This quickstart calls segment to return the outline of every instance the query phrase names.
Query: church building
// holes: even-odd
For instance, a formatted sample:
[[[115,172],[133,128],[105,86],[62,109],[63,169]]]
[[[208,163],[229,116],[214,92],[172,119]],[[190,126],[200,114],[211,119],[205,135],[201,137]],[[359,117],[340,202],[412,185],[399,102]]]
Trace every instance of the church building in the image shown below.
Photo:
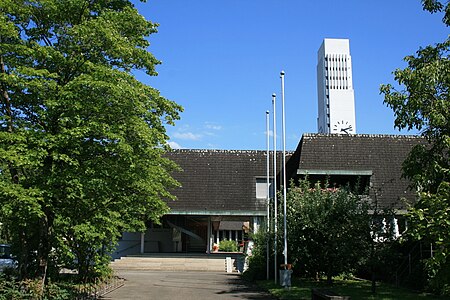
[[[360,195],[367,198],[378,208],[389,208],[394,210],[399,217],[406,212],[407,205],[415,201],[415,193],[410,189],[408,180],[402,177],[402,163],[414,146],[425,142],[421,137],[413,136],[360,134],[356,134],[355,104],[352,80],[352,65],[348,39],[325,39],[318,52],[317,78],[318,96],[318,133],[303,134],[295,152],[287,152],[286,165],[282,167],[282,153],[277,151],[277,170],[286,169],[287,179],[296,181],[307,176],[312,181],[327,179],[333,186],[358,185]],[[212,253],[216,244],[223,240],[233,240],[239,243],[262,226],[267,218],[267,151],[247,150],[208,150],[185,149],[168,152],[167,156],[179,165],[183,171],[172,174],[181,183],[181,187],[171,191],[178,199],[167,203],[171,210],[163,217],[161,225],[149,223],[146,233],[124,233],[114,257],[119,257],[131,254],[162,252],[190,252]],[[272,171],[274,151],[269,156],[270,175]],[[269,182],[270,194],[274,194],[275,187]],[[399,224],[401,233],[403,225]]]
[[[348,39],[324,39],[324,40],[318,52],[317,77],[318,107],[318,133],[356,134],[355,110],[354,95],[352,76],[352,62],[350,52]]]

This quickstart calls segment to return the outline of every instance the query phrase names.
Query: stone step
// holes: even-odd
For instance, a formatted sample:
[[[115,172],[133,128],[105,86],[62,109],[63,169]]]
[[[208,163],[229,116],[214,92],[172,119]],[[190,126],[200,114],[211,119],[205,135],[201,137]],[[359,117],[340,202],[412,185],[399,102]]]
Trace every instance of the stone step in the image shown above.
[[[203,256],[191,257],[183,257],[137,256],[126,256],[111,262],[111,267],[115,270],[150,270],[173,271],[205,271],[226,272],[227,269],[226,264],[226,257],[207,257]],[[235,264],[235,259],[233,257],[231,261],[232,265],[231,271],[238,272],[234,266]]]

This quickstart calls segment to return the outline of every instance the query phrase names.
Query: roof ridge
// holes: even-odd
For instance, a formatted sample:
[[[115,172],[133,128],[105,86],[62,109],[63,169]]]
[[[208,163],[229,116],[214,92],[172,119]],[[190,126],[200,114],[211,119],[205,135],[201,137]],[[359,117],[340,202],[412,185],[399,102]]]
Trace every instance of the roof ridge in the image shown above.
[[[266,152],[266,150],[244,150],[224,149],[192,149],[184,148],[182,149],[172,149],[171,152],[186,152],[209,153],[253,153]]]
[[[314,133],[305,133],[304,132],[303,137],[343,137],[364,138],[399,138],[404,139],[402,138],[409,139],[423,139],[424,137],[419,135],[415,135],[393,134],[351,134],[347,135],[341,134],[336,134]]]
[[[181,149],[171,149],[168,153],[209,153],[228,154],[266,154],[268,150],[241,150],[219,149],[188,149],[185,148]],[[296,151],[292,150],[286,150],[287,155],[288,154],[292,154]],[[282,153],[282,150],[278,150],[275,152],[279,153]],[[271,149],[269,153],[273,153],[273,149]]]

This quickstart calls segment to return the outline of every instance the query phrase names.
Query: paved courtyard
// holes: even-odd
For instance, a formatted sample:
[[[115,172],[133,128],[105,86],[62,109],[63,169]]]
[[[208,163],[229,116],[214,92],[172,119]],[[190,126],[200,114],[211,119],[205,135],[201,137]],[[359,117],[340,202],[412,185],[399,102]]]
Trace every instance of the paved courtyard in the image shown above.
[[[139,300],[140,299],[181,299],[185,300],[196,299],[276,299],[266,292],[259,289],[256,286],[249,284],[242,280],[238,274],[233,274],[210,272],[191,272],[187,271],[179,272],[157,271],[121,271],[118,275],[126,279],[124,286],[104,296],[102,299],[118,300],[129,299]]]

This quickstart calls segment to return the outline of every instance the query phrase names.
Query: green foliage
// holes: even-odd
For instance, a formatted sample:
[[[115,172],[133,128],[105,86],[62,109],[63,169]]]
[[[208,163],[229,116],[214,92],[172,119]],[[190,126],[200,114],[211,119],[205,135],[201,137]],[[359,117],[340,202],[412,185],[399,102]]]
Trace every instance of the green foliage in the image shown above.
[[[269,239],[269,245],[273,245],[273,239],[270,239],[269,235],[261,230],[251,236],[254,243],[254,246],[252,252],[252,256],[247,257],[248,261],[248,266],[247,270],[243,274],[243,278],[247,280],[252,281],[266,279],[267,275],[267,270],[266,266],[267,262],[267,251],[266,246]],[[269,260],[270,268],[268,269],[272,269],[272,265]]]
[[[393,109],[395,116],[395,127],[402,129],[410,129],[417,128],[429,143],[416,146],[410,154],[404,164],[404,173],[417,187],[426,191],[435,192],[442,181],[450,181],[450,164],[449,160],[450,150],[450,104],[449,100],[450,96],[450,38],[443,43],[439,43],[435,46],[429,46],[416,52],[418,56],[409,56],[405,58],[409,66],[403,70],[397,69],[394,73],[394,78],[403,89],[397,91],[391,84],[381,85],[381,92],[385,97],[384,101],[386,105]]]
[[[436,194],[422,193],[418,202],[409,212],[409,222],[408,236],[418,240],[431,240],[435,249],[433,256],[426,261],[426,266],[430,280],[430,288],[435,291],[439,291],[450,296],[450,259],[447,257],[450,252],[450,184],[445,182],[440,185]]]
[[[450,3],[447,1],[445,5],[440,1],[436,0],[422,0],[422,4],[424,9],[432,13],[443,12],[444,12],[444,16],[442,20],[445,25],[450,26]]]
[[[408,64],[407,68],[394,70],[394,77],[400,86],[398,90],[389,84],[381,86],[381,92],[384,96],[384,101],[386,105],[393,109],[395,116],[395,126],[400,129],[419,129],[428,143],[414,147],[403,165],[404,176],[411,180],[415,188],[420,191],[420,198],[418,202],[410,212],[408,223],[412,225],[409,231],[411,237],[422,239],[437,245],[436,256],[427,262],[430,278],[430,286],[437,287],[437,291],[444,292],[450,284],[450,278],[448,271],[450,262],[448,258],[450,240],[448,224],[450,224],[449,203],[450,167],[450,41],[448,37],[444,42],[431,46],[419,49],[415,55],[408,56],[404,59]],[[431,13],[444,12],[443,22],[450,27],[450,4],[435,0],[422,0],[423,8]]]
[[[287,212],[287,222],[289,255],[292,259],[294,272],[299,271],[304,275],[315,277],[319,274],[325,274],[328,279],[345,271],[350,271],[357,266],[360,259],[367,252],[370,239],[369,229],[370,218],[367,205],[355,195],[345,189],[323,188],[319,182],[311,189],[307,179],[300,182],[299,186],[291,186],[288,193],[287,200],[288,205]]]
[[[393,212],[387,209],[381,210],[374,205],[370,205],[364,201],[357,195],[346,189],[324,188],[328,184],[319,182],[311,189],[307,178],[297,186],[293,186],[289,189],[287,201],[288,255],[289,263],[293,264],[294,274],[314,278],[325,276],[330,277],[343,274],[349,277],[356,271],[367,278],[390,278],[394,274],[398,265],[399,254],[397,250],[398,242],[395,238],[393,223],[389,222],[394,218]],[[271,248],[273,244],[273,236],[261,231],[253,235],[255,244],[252,257],[249,257],[249,266],[244,274],[244,278],[251,280],[265,279],[266,275],[266,244],[268,239]],[[270,253],[270,275],[273,276],[273,254]],[[279,249],[279,263],[282,256],[281,249]],[[277,238],[281,246],[281,233]],[[375,213],[369,215],[369,209]]]
[[[74,260],[82,278],[107,272],[107,253],[114,247],[121,232],[127,230],[144,230],[146,219],[156,221],[169,210],[163,199],[174,199],[167,189],[178,185],[169,173],[178,167],[163,156],[168,147],[165,126],[174,124],[182,108],[177,104],[162,97],[157,90],[138,81],[131,71],[140,70],[149,75],[156,75],[155,66],[160,63],[147,49],[149,35],[156,32],[157,26],[143,18],[128,0],[102,1],[68,0],[1,0],[0,5],[0,102],[0,220],[9,236],[20,264],[20,272],[23,277],[39,277],[44,281],[48,266],[53,269]]]
[[[6,276],[0,272],[0,300],[23,300],[27,299],[32,300],[38,299],[47,300],[60,300],[83,299],[91,299],[92,297],[88,296],[96,290],[94,289],[100,287],[90,284],[81,285],[69,281],[64,283],[56,283],[50,282],[45,286],[43,292],[40,281],[36,279],[19,280],[13,276]]]
[[[332,286],[327,285],[324,281],[314,281],[306,279],[292,279],[292,287],[287,289],[273,282],[274,280],[258,282],[258,285],[269,291],[278,299],[287,300],[285,299],[306,300],[311,299],[311,289],[321,289],[330,290],[342,296],[348,296],[352,299],[363,300],[396,300],[400,299],[404,300],[431,299],[449,299],[425,293],[421,293],[403,288],[383,283],[377,283],[377,294],[372,294],[370,290],[371,281],[359,280],[343,280],[335,277]]]
[[[225,240],[220,241],[219,244],[219,251],[228,252],[237,252],[238,250],[238,246],[236,241],[224,239]]]
[[[43,293],[41,295],[40,286],[40,282],[36,280],[29,280],[18,281],[16,277],[5,276],[0,273],[0,300],[16,300],[30,299],[57,300],[74,299],[70,297],[70,292],[63,288],[55,284],[51,283],[47,285]]]
[[[29,293],[20,288],[20,286],[17,281],[13,278],[8,276],[8,277],[3,275],[5,274],[0,273],[0,300],[16,300],[25,299],[29,297]]]

